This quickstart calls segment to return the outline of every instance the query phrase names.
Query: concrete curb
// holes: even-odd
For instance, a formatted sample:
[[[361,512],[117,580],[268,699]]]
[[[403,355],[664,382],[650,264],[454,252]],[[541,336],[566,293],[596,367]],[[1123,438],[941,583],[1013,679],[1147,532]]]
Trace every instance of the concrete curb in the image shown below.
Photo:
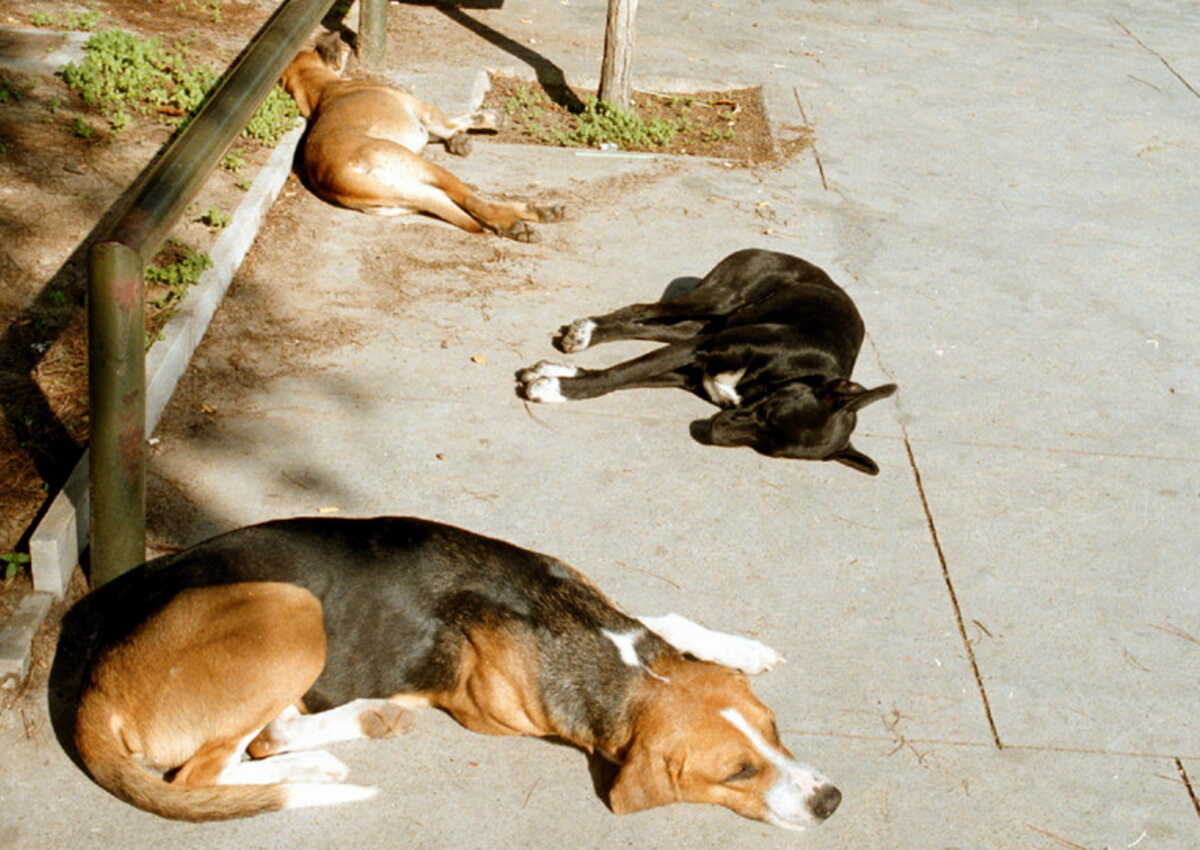
[[[35,592],[22,600],[8,621],[0,631],[0,681],[12,676],[19,682],[24,680],[29,671],[31,659],[30,651],[34,635],[44,620],[54,600],[52,593]]]
[[[304,130],[300,126],[286,135],[270,156],[209,253],[213,263],[190,292],[147,354],[146,434],[151,434],[236,272],[254,240],[264,218],[290,173],[295,150]],[[35,590],[62,596],[81,551],[86,547],[90,523],[88,455],[86,451],[30,538],[30,555]]]

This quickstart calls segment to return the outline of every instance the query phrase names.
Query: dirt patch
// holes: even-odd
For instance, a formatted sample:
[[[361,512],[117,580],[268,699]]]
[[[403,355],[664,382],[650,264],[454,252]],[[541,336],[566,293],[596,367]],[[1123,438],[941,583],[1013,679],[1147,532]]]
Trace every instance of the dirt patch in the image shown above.
[[[632,97],[633,107],[648,132],[636,140],[631,131],[613,145],[619,149],[717,158],[744,163],[767,162],[777,155],[758,87],[723,91],[675,92],[635,92]],[[497,141],[582,147],[597,147],[585,130],[581,135],[580,120],[588,115],[585,104],[594,99],[596,92],[564,86],[544,86],[501,74],[492,74],[483,106],[504,114],[508,121],[495,137]]]

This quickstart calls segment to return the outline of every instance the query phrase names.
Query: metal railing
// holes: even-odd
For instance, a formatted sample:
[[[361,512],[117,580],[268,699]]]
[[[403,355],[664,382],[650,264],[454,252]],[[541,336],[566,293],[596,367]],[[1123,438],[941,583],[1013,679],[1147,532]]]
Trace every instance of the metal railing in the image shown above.
[[[309,34],[333,5],[335,0],[286,0],[250,43],[210,99],[142,178],[141,187],[107,236],[90,249],[88,290],[91,514],[91,574],[93,587],[105,583],[145,560],[145,450],[146,391],[143,269],[233,140],[240,133]]]

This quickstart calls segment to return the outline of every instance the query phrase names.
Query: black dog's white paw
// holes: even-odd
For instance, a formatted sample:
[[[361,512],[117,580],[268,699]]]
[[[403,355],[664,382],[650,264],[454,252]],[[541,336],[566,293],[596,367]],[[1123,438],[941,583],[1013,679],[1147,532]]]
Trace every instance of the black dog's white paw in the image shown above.
[[[578,319],[561,329],[557,342],[559,349],[565,353],[573,353],[584,350],[589,347],[596,324],[592,319]]]
[[[574,377],[580,371],[575,367],[543,360],[531,367],[520,371],[516,377],[519,383],[518,392],[522,398],[539,403],[561,403],[567,400],[561,391],[560,377]]]

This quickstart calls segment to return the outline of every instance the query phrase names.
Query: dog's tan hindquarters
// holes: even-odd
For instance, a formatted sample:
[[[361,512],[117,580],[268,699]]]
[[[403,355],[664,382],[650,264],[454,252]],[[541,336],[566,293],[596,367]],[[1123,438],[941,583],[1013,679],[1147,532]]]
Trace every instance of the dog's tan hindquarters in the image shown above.
[[[487,109],[453,117],[391,85],[362,80],[342,80],[337,70],[312,51],[302,51],[283,74],[282,83],[310,124],[303,151],[303,170],[311,189],[323,199],[357,211],[383,216],[423,211],[472,233],[488,230],[519,241],[535,241],[538,235],[527,223],[561,221],[563,206],[484,200],[455,175],[418,155],[431,136],[446,140],[450,152],[464,155],[469,148],[468,129],[497,129],[501,118]]]
[[[95,780],[113,794],[141,808],[169,818],[198,821],[243,817],[299,804],[297,798],[306,796],[301,785],[261,784],[221,784],[222,773],[238,764],[248,741],[284,709],[299,702],[324,666],[325,640],[320,602],[308,591],[291,584],[258,582],[184,590],[95,663],[80,703],[74,735],[80,756]],[[176,771],[169,781],[150,771]]]

